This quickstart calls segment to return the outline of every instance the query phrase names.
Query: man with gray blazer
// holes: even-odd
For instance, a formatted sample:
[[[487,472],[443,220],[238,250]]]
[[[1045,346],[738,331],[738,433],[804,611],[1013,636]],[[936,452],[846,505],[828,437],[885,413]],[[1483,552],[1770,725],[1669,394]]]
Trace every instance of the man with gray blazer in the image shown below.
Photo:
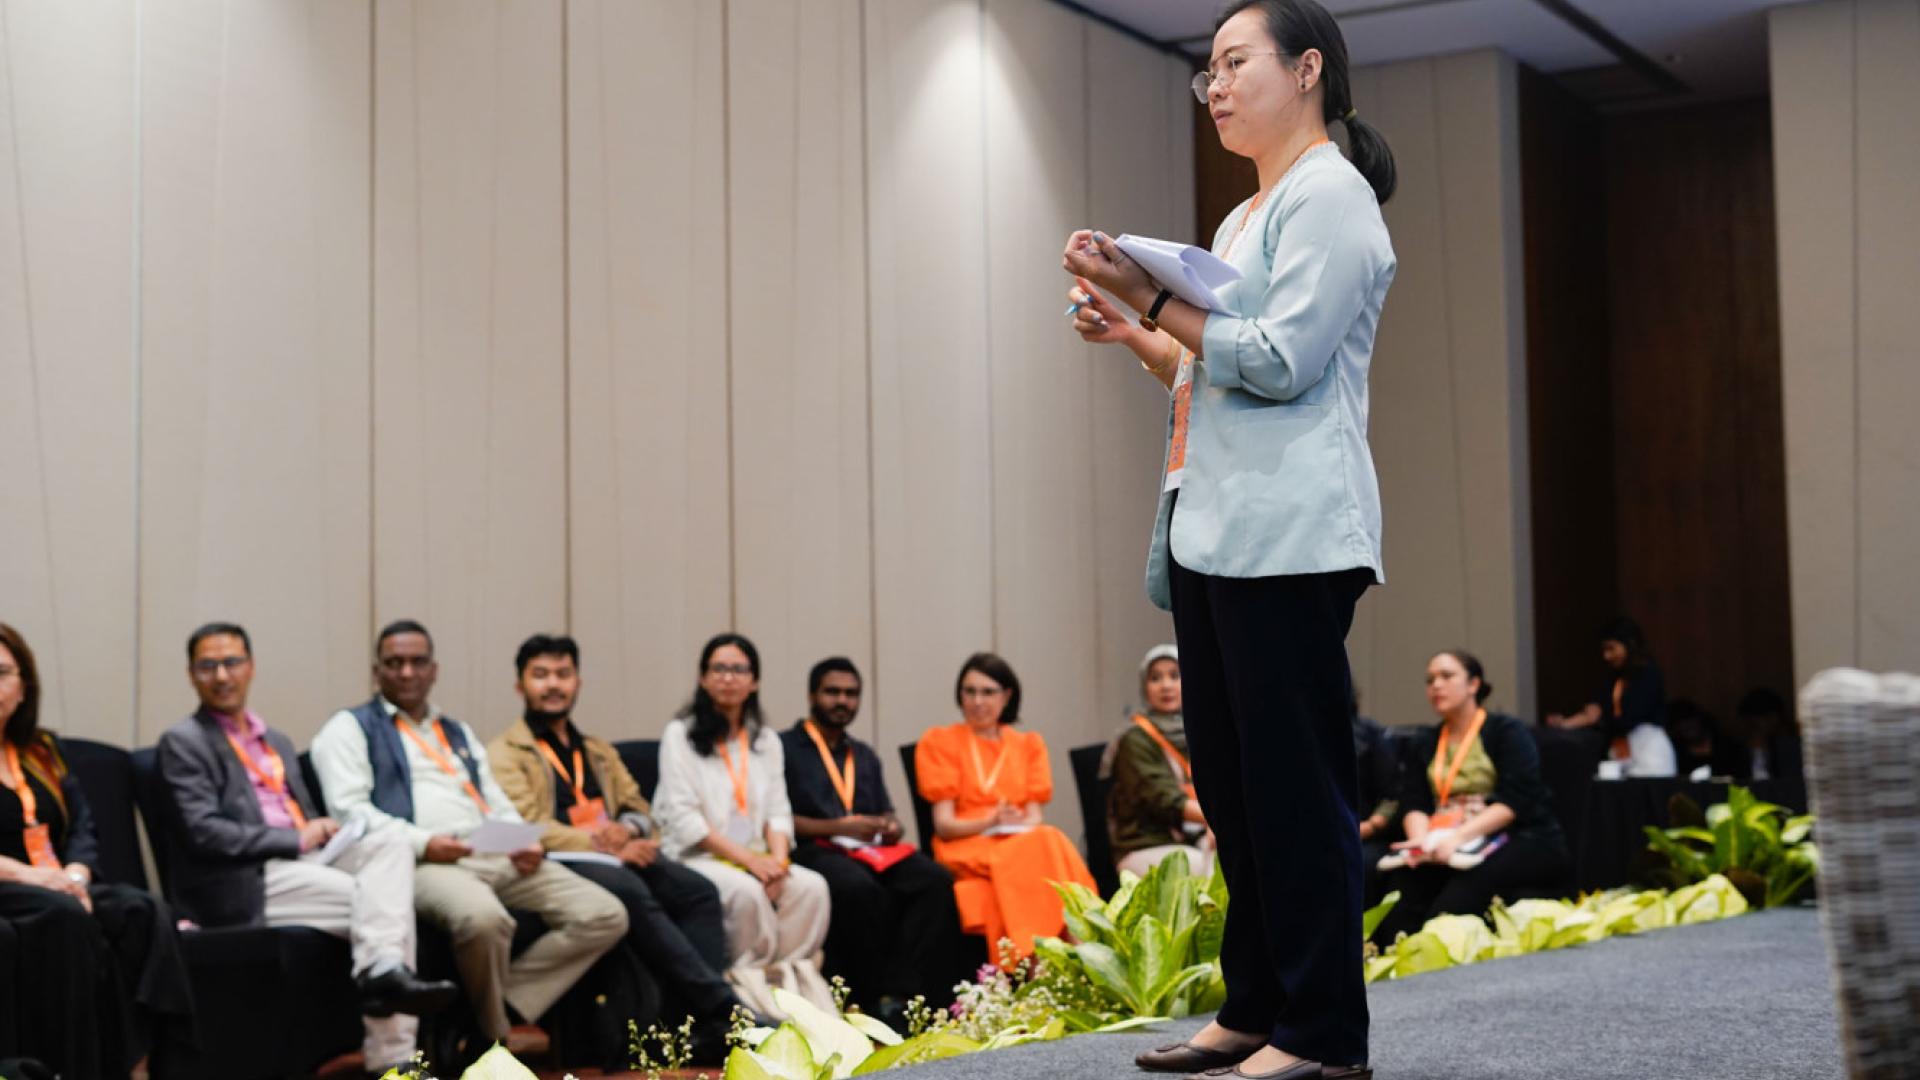
[[[416,937],[413,903],[413,852],[395,830],[370,830],[323,862],[318,855],[341,828],[333,819],[314,814],[316,805],[301,776],[292,742],[245,707],[254,670],[249,636],[238,624],[209,623],[188,639],[189,675],[200,699],[200,709],[168,730],[158,742],[159,772],[171,792],[180,827],[172,831],[172,897],[181,914],[205,926],[308,926],[349,939],[365,1018],[364,1061],[374,1076],[414,1055],[418,1015],[446,1007],[458,993],[452,982],[420,980],[414,972]]]

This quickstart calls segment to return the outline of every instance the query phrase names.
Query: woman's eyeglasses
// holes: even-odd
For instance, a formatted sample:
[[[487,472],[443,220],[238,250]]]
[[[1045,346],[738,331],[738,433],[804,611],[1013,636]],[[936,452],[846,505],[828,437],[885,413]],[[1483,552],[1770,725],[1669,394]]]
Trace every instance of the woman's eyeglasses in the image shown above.
[[[1208,104],[1210,90],[1217,83],[1222,90],[1230,89],[1238,71],[1248,60],[1260,56],[1280,56],[1279,52],[1230,53],[1206,70],[1195,74],[1190,85],[1197,99],[1203,104]]]

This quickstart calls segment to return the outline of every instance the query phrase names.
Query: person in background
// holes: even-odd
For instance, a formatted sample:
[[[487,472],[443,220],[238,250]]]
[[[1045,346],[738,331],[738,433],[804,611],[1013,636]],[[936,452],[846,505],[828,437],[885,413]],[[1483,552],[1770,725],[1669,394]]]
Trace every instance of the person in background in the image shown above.
[[[1359,800],[1357,804],[1363,811],[1358,826],[1362,847],[1366,905],[1370,907],[1378,903],[1384,894],[1383,878],[1377,864],[1388,852],[1389,844],[1394,837],[1402,779],[1394,739],[1384,726],[1360,713],[1360,693],[1355,687],[1352,697],[1352,723],[1355,753],[1358,766]]]
[[[694,1061],[723,1061],[733,1008],[740,1002],[719,972],[726,967],[726,935],[718,891],[703,875],[661,854],[642,789],[610,743],[582,732],[573,719],[582,683],[578,645],[572,637],[535,634],[522,643],[515,654],[516,690],[523,702],[522,717],[488,745],[489,757],[501,787],[525,821],[548,826],[541,844],[555,860],[618,897],[629,914],[628,944],[645,968],[671,995],[662,1014],[667,1028],[677,1028],[683,1016],[693,1017]],[[619,865],[569,857],[587,852],[619,860]]]
[[[850,734],[864,695],[861,674],[848,658],[835,656],[817,662],[808,675],[809,715],[782,735],[786,780],[798,842],[792,854],[795,863],[819,873],[830,889],[832,917],[825,945],[826,971],[844,978],[861,1009],[905,1031],[905,1004],[918,995],[935,1009],[948,1003],[961,966],[959,922],[951,874],[930,857],[905,844],[876,751]]]
[[[1130,712],[1128,724],[1110,746],[1102,761],[1101,772],[1112,779],[1106,818],[1117,868],[1141,876],[1168,856],[1184,854],[1194,874],[1211,874],[1213,857],[1212,839],[1193,785],[1183,717],[1178,649],[1174,644],[1161,644],[1147,651],[1140,669],[1142,706]]]
[[[1419,730],[1408,744],[1402,801],[1404,838],[1390,846],[1408,862],[1387,875],[1387,888],[1401,892],[1401,899],[1376,931],[1375,940],[1385,944],[1442,913],[1484,916],[1496,896],[1515,900],[1523,889],[1559,889],[1572,864],[1565,839],[1553,814],[1531,731],[1522,720],[1484,708],[1492,688],[1478,659],[1462,650],[1449,650],[1432,657],[1426,671],[1426,694],[1439,723]],[[1467,867],[1458,855],[1479,860]]]
[[[677,858],[712,881],[720,893],[728,939],[728,980],[751,1008],[770,1019],[786,1018],[771,996],[772,987],[781,987],[824,1009],[834,1009],[831,992],[814,960],[827,938],[831,915],[829,888],[820,874],[791,862],[794,834],[781,739],[766,727],[757,692],[760,669],[759,652],[745,636],[726,632],[708,640],[699,657],[699,679],[691,701],[662,733],[655,815],[665,856]]]
[[[1789,715],[1785,701],[1775,692],[1766,688],[1755,688],[1742,697],[1736,711],[1738,726],[1744,740],[1743,752],[1736,754],[1739,765],[1732,775],[1745,782],[1779,780],[1798,785],[1804,783],[1802,748],[1798,731]]]
[[[144,890],[95,880],[99,851],[88,802],[54,735],[37,726],[41,689],[34,653],[17,629],[0,622],[0,921],[12,929],[19,985],[6,984],[16,1016],[17,1051],[73,1078],[124,1077],[151,1052],[153,1069],[194,1041],[192,996],[173,915],[165,902]]]
[[[1724,734],[1718,721],[1691,699],[1672,700],[1667,709],[1666,727],[1676,752],[1676,775],[1701,782],[1713,776],[1740,776],[1744,748]]]
[[[985,936],[996,958],[1009,965],[1031,956],[1035,936],[1058,935],[1064,928],[1064,909],[1051,883],[1073,882],[1094,890],[1096,884],[1072,842],[1062,832],[1042,821],[1042,807],[1052,799],[1053,785],[1046,744],[1040,733],[1011,730],[1020,718],[1021,691],[1018,678],[1005,660],[991,653],[976,653],[965,661],[956,680],[954,700],[962,712],[961,722],[928,730],[918,742],[915,755],[916,778],[922,796],[933,806],[935,858],[953,873],[962,929]]]
[[[1571,729],[1601,726],[1609,739],[1609,758],[1622,763],[1626,774],[1635,777],[1673,777],[1677,768],[1675,750],[1665,730],[1666,701],[1663,674],[1651,656],[1639,625],[1631,619],[1620,616],[1607,625],[1600,634],[1601,656],[1610,674],[1600,691],[1579,711],[1571,715],[1550,714],[1545,721],[1550,726]]]
[[[377,637],[373,673],[380,690],[367,703],[334,713],[314,739],[310,753],[328,806],[344,821],[362,820],[369,830],[395,830],[408,841],[415,855],[414,892],[417,913],[451,935],[455,962],[484,1038],[518,1052],[530,1051],[544,1040],[538,1033],[515,1029],[508,1009],[533,1024],[604,954],[618,945],[628,928],[625,907],[607,891],[549,861],[537,843],[508,854],[476,854],[466,838],[490,819],[520,824],[521,818],[489,767],[485,749],[468,725],[441,713],[430,697],[438,672],[431,635],[418,621],[400,620],[385,626]],[[548,929],[516,957],[510,953],[516,925],[508,906],[537,914]]]
[[[437,1012],[458,997],[455,983],[417,977],[412,852],[396,830],[372,831],[349,844],[328,864],[300,857],[327,845],[340,826],[319,813],[302,777],[293,744],[246,706],[255,669],[250,638],[239,624],[215,622],[199,628],[189,637],[187,675],[201,703],[196,711],[167,730],[157,743],[158,773],[172,795],[180,826],[170,860],[172,889],[182,914],[202,926],[310,926],[348,940],[364,1016],[363,1056],[369,1071],[377,1074],[408,1062],[415,1054],[419,1014]]]

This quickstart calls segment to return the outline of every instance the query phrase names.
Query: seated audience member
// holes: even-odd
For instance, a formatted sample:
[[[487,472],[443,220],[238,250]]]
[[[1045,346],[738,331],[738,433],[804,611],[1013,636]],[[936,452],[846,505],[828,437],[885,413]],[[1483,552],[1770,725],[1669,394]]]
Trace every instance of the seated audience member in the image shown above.
[[[1212,841],[1196,794],[1187,753],[1177,647],[1168,643],[1148,650],[1141,667],[1142,707],[1131,712],[1128,725],[1113,741],[1103,759],[1102,772],[1113,779],[1107,806],[1107,825],[1117,868],[1141,876],[1171,854],[1185,855],[1194,874],[1211,874],[1213,856]]]
[[[1610,759],[1624,763],[1626,775],[1637,777],[1674,777],[1677,765],[1674,748],[1665,731],[1665,691],[1662,673],[1651,657],[1639,626],[1631,619],[1617,618],[1601,632],[1601,656],[1610,674],[1601,690],[1579,711],[1569,717],[1551,713],[1545,720],[1549,726],[1575,729],[1601,725],[1610,740]]]
[[[611,744],[583,733],[572,719],[581,686],[578,645],[571,637],[539,635],[528,638],[516,652],[517,690],[524,703],[523,716],[489,744],[489,757],[500,785],[525,820],[547,826],[542,845],[551,853],[597,852],[621,860],[619,867],[591,861],[568,861],[565,866],[617,896],[628,911],[630,948],[671,994],[665,1027],[678,1028],[682,1012],[695,1018],[698,1061],[720,1061],[736,997],[720,973],[726,966],[726,939],[718,891],[706,877],[660,854],[660,840],[652,835],[651,810],[638,784]]]
[[[0,921],[11,926],[18,984],[7,983],[5,1008],[14,1009],[16,1052],[73,1078],[126,1077],[138,1061],[152,1053],[155,1065],[193,1042],[193,1010],[189,983],[173,915],[164,901],[140,889],[94,881],[99,851],[88,803],[53,734],[37,727],[40,686],[34,654],[17,630],[0,622]]]
[[[198,711],[167,729],[158,743],[159,773],[171,792],[181,826],[172,856],[172,892],[182,915],[205,927],[252,925],[313,927],[349,940],[365,1018],[364,1059],[375,1074],[410,1061],[416,1049],[417,1021],[410,1015],[442,1009],[458,995],[453,982],[420,980],[413,971],[416,951],[412,853],[397,830],[372,831],[354,841],[327,864],[299,858],[326,844],[340,828],[332,819],[316,815],[291,742],[246,707],[255,666],[248,634],[238,624],[212,623],[197,629],[188,640],[188,676],[200,700]]]
[[[1403,784],[1393,738],[1384,726],[1361,714],[1359,691],[1352,691],[1351,718],[1358,771],[1358,806],[1363,813],[1358,825],[1361,840],[1365,903],[1369,906],[1378,903],[1385,891],[1378,861],[1387,855],[1399,806],[1399,793]]]
[[[1698,781],[1714,776],[1740,776],[1742,747],[1721,733],[1719,723],[1695,702],[1685,698],[1672,701],[1668,706],[1666,727],[1676,753],[1676,775]]]
[[[963,710],[961,722],[928,730],[918,742],[915,759],[920,794],[932,804],[935,827],[934,856],[953,873],[962,929],[985,936],[997,959],[1010,964],[1031,956],[1035,936],[1058,935],[1064,928],[1063,906],[1051,883],[1073,882],[1094,890],[1095,884],[1073,843],[1059,830],[1042,822],[1042,807],[1052,799],[1053,785],[1046,743],[1038,733],[1011,730],[1019,720],[1020,688],[1018,678],[1005,660],[991,653],[977,653],[965,660],[955,684],[955,704]],[[1011,940],[1010,952],[999,946],[1003,939]]]
[[[827,936],[831,911],[827,883],[818,873],[791,863],[794,832],[780,737],[766,728],[757,693],[760,665],[757,650],[745,636],[728,633],[711,638],[701,652],[699,680],[691,701],[663,732],[660,748],[660,776],[654,811],[665,855],[680,859],[713,882],[720,894],[728,940],[728,980],[754,1010],[771,1019],[786,1016],[772,1000],[771,989],[780,986],[827,1010],[833,1008],[831,992],[814,961]]]
[[[1743,696],[1736,709],[1737,722],[1744,742],[1733,755],[1738,767],[1730,774],[1744,782],[1775,780],[1803,783],[1803,764],[1801,740],[1783,699],[1769,688],[1755,688]]]
[[[826,972],[843,977],[861,1009],[903,1029],[906,1003],[917,995],[938,1008],[948,1000],[960,966],[959,921],[950,874],[930,857],[903,843],[903,831],[887,791],[879,758],[871,747],[849,734],[861,704],[863,683],[856,666],[843,656],[817,662],[808,677],[809,715],[782,735],[786,782],[798,842],[792,859],[825,879],[831,895],[832,917],[825,944]]]
[[[1440,723],[1420,730],[1409,744],[1402,799],[1404,839],[1390,846],[1407,864],[1388,873],[1387,888],[1400,891],[1401,899],[1376,932],[1376,939],[1385,943],[1441,914],[1485,915],[1495,897],[1513,900],[1525,889],[1559,889],[1571,863],[1565,840],[1552,812],[1531,732],[1523,721],[1483,708],[1491,689],[1478,659],[1462,651],[1444,651],[1431,659],[1426,674],[1427,697]]]
[[[538,842],[507,854],[476,853],[465,839],[489,819],[519,824],[522,820],[490,769],[485,749],[467,724],[443,715],[429,697],[438,675],[431,636],[420,623],[404,619],[386,626],[377,637],[373,673],[380,690],[368,703],[334,713],[315,738],[310,752],[328,805],[344,822],[363,821],[370,831],[393,830],[407,841],[415,858],[414,901],[417,914],[450,934],[457,968],[484,1039],[524,1048],[528,1042],[515,1031],[507,1009],[534,1023],[627,932],[626,910],[611,893],[545,859]],[[516,957],[510,954],[516,924],[507,907],[536,913],[549,929]]]

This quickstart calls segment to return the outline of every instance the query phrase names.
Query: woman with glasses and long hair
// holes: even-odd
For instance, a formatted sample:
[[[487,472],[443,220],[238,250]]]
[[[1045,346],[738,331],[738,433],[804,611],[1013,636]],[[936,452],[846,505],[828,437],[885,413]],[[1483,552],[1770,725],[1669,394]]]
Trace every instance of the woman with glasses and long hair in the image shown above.
[[[1208,68],[1193,80],[1225,149],[1254,161],[1260,188],[1220,224],[1211,250],[1243,274],[1219,290],[1214,311],[1179,300],[1100,231],[1073,232],[1063,254],[1077,330],[1087,342],[1124,344],[1171,394],[1165,467],[1148,568],[1149,595],[1171,611],[1181,655],[1186,729],[1198,795],[1231,896],[1222,956],[1228,999],[1216,1018],[1190,1040],[1141,1055],[1142,1067],[1187,1073],[1219,1068],[1271,1079],[1367,1078],[1368,1015],[1359,948],[1363,887],[1345,636],[1358,598],[1381,575],[1379,487],[1367,442],[1367,381],[1375,333],[1397,262],[1379,208],[1396,186],[1393,158],[1384,140],[1354,110],[1345,42],[1331,15],[1315,0],[1234,0],[1218,21]],[[1335,123],[1345,127],[1346,153],[1328,140]],[[1103,291],[1141,315],[1136,325]]]
[[[791,862],[794,830],[780,737],[767,728],[757,694],[761,662],[753,642],[738,634],[724,633],[711,638],[701,650],[698,684],[689,703],[662,733],[659,755],[659,782],[653,806],[665,856],[678,859],[713,882],[720,894],[728,940],[728,980],[752,1009],[771,1019],[785,1016],[770,996],[773,987],[782,987],[825,1009],[834,1009],[833,997],[814,959],[823,946],[830,920],[830,897],[824,877]]]
[[[1042,807],[1052,799],[1053,783],[1046,742],[1038,732],[1013,730],[1020,718],[1021,686],[1011,666],[998,655],[982,652],[968,657],[956,678],[954,700],[961,713],[960,722],[927,730],[915,748],[915,778],[920,795],[932,805],[934,823],[933,856],[953,873],[955,896],[964,931],[985,936],[992,959],[1009,966],[1031,955],[1035,936],[1060,935],[1065,926],[1063,905],[1052,883],[1074,882],[1094,890],[1095,882],[1071,840],[1042,819]]]
[[[161,899],[141,889],[94,880],[99,851],[88,803],[55,735],[39,727],[41,688],[34,653],[17,630],[0,622],[0,921],[11,924],[17,947],[17,985],[12,986],[19,1052],[71,1077],[125,1077],[139,1060],[151,1054],[156,1061],[182,1053],[194,1040],[191,991],[171,910]]]

